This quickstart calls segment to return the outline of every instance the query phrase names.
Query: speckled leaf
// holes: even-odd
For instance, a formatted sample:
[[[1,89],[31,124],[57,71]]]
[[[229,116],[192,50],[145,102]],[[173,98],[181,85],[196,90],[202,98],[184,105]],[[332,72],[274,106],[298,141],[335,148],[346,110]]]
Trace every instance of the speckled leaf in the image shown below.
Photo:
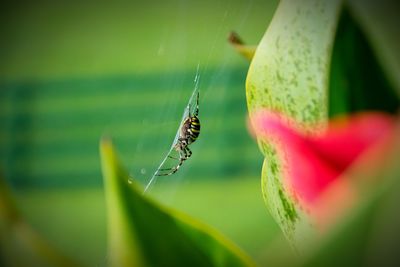
[[[143,190],[139,189],[135,182],[128,183],[128,175],[118,162],[112,143],[109,139],[102,139],[100,149],[105,186],[108,221],[108,249],[110,266],[120,267],[167,266],[254,266],[251,260],[232,243],[210,228],[192,219],[185,215],[161,206],[143,195]]]
[[[320,123],[322,127],[328,116],[328,106],[327,91],[330,61],[335,33],[340,13],[341,1],[337,0],[304,0],[298,1],[282,0],[278,7],[270,25],[260,43],[257,49],[248,73],[246,85],[247,102],[250,115],[261,108],[265,108],[277,111],[287,116],[306,128],[309,123]],[[278,160],[276,148],[270,144],[260,142],[260,148],[265,156],[262,174],[262,184],[263,194],[266,204],[272,215],[278,223],[286,236],[296,248],[300,250],[308,246],[304,243],[313,236],[313,231],[306,215],[288,194],[285,190],[282,182],[281,171],[286,163]],[[313,128],[308,131],[319,131]]]

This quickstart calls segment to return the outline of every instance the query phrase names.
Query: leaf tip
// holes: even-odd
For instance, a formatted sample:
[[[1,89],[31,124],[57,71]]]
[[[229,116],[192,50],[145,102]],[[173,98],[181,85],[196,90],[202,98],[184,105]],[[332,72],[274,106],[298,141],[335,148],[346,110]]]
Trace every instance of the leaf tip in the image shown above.
[[[250,61],[251,61],[254,55],[256,48],[257,47],[247,45],[244,43],[242,39],[236,32],[232,31],[231,31],[228,36],[228,42],[233,46],[236,51]]]

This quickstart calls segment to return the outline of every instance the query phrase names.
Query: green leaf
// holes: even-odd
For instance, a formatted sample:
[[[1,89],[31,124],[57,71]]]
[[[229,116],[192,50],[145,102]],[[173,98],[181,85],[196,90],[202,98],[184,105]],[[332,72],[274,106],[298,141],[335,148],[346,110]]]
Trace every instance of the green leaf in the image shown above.
[[[280,112],[293,119],[305,127],[310,123],[323,123],[327,121],[328,115],[328,92],[329,70],[331,56],[335,33],[339,18],[341,1],[322,0],[318,1],[306,0],[296,1],[282,0],[278,7],[270,25],[260,43],[257,49],[248,73],[246,85],[247,102],[250,115],[261,108],[266,108]],[[285,166],[286,162],[281,162],[277,155],[276,148],[270,144],[260,143],[260,148],[265,157],[262,173],[262,186],[264,199],[270,212],[280,226],[285,235],[298,250],[302,250],[308,247],[306,242],[313,239],[313,228],[304,211],[288,195],[284,188],[281,171]],[[311,131],[317,131],[320,129],[307,129]]]
[[[379,1],[371,0],[348,0],[348,6],[353,16],[362,29],[374,53],[376,58],[383,70],[387,79],[396,91],[398,96],[400,96],[400,36],[399,19],[400,1],[384,0]],[[379,88],[375,88],[377,91]]]
[[[31,227],[22,215],[18,209],[12,194],[11,190],[4,179],[0,175],[0,266],[5,266],[9,267],[18,266],[37,266],[80,267],[79,263],[65,255],[56,248],[42,236]]]
[[[363,31],[358,24],[353,18],[347,9],[343,9],[337,32],[333,51],[330,76],[329,89],[329,116],[331,117],[340,114],[352,113],[365,110],[378,110],[393,113],[395,114],[398,110],[400,102],[392,83],[389,80],[374,52]]]
[[[145,196],[134,181],[128,183],[128,176],[118,161],[111,140],[103,138],[100,144],[100,150],[105,187],[108,221],[108,238],[110,266],[120,267],[133,266],[254,266],[253,262],[238,248],[215,231],[181,213],[161,206]]]

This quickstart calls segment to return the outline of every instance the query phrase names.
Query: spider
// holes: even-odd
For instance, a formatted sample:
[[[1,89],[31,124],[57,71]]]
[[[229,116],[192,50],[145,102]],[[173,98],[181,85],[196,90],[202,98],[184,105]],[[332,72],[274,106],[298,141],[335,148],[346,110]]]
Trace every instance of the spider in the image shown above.
[[[189,149],[189,145],[196,141],[200,133],[200,121],[198,117],[199,109],[199,93],[198,91],[196,101],[196,108],[194,114],[190,114],[190,109],[188,116],[184,119],[179,132],[179,136],[175,145],[174,148],[179,154],[179,158],[176,158],[169,155],[168,157],[179,161],[177,165],[173,167],[164,169],[160,169],[159,171],[169,171],[166,173],[157,173],[156,176],[167,176],[176,173],[181,166],[184,162],[186,160],[192,155],[192,151]]]

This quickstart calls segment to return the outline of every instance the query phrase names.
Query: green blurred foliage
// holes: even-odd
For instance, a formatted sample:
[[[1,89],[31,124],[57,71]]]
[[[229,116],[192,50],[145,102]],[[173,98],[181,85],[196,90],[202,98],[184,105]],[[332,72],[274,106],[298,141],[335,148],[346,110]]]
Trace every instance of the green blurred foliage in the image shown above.
[[[201,75],[200,88],[201,92],[200,117],[202,124],[201,138],[196,142],[191,169],[182,167],[182,173],[188,172],[191,177],[217,179],[227,176],[257,176],[260,158],[246,129],[245,95],[243,89],[248,63],[235,55],[226,42],[227,35],[233,29],[241,30],[248,41],[257,43],[274,11],[277,2],[248,1],[224,1],[216,3],[212,1],[160,1],[152,4],[127,1],[111,4],[105,1],[93,2],[45,1],[43,2],[4,5],[0,12],[0,31],[3,36],[0,49],[0,162],[6,177],[19,186],[60,186],[101,185],[100,170],[96,146],[98,138],[104,131],[115,137],[116,143],[123,155],[123,160],[136,177],[144,181],[156,167],[170,146],[184,108],[193,88],[196,65],[200,63]]]
[[[43,267],[48,266],[71,267],[79,267],[80,265],[75,258],[67,256],[64,252],[57,249],[42,235],[37,232],[25,218],[21,213],[17,205],[9,187],[2,176],[0,176],[0,265],[5,267],[24,266],[39,266]]]
[[[215,231],[195,220],[175,210],[167,209],[159,205],[143,195],[143,188],[139,187],[135,181],[127,182],[131,179],[119,162],[111,140],[103,137],[100,143],[100,150],[102,169],[107,207],[108,237],[108,248],[109,266],[123,267],[128,266],[232,266],[255,266],[251,259],[232,243]]]
[[[275,237],[278,229],[263,207],[258,179],[261,157],[246,129],[246,114],[244,86],[248,62],[238,57],[225,40],[232,29],[240,31],[249,42],[257,43],[274,11],[278,1],[158,1],[154,2],[122,1],[111,3],[107,1],[42,1],[34,2],[3,3],[0,9],[0,115],[0,170],[13,188],[17,203],[30,224],[51,243],[88,266],[106,265],[106,237],[105,207],[98,151],[98,137],[106,132],[113,137],[125,166],[143,183],[150,176],[170,146],[183,111],[194,85],[193,81],[198,63],[201,71],[200,90],[201,94],[200,115],[202,130],[199,140],[193,146],[193,157],[172,177],[161,179],[151,194],[161,200],[211,224],[231,238],[258,260],[262,258],[269,240]],[[245,209],[247,216],[240,216]]]
[[[354,18],[347,7],[342,12],[335,38],[335,42],[332,54],[331,66],[329,84],[329,116],[341,115],[366,110],[376,110],[393,113],[397,113],[400,103],[399,94],[396,93],[395,87],[395,83],[389,79],[388,75],[382,67],[386,63],[378,61],[376,54],[377,48],[373,49],[363,30]]]
[[[92,2],[46,1],[4,4],[0,10],[0,130],[0,170],[13,186],[16,202],[29,223],[52,244],[86,265],[107,265],[105,206],[97,147],[98,137],[105,132],[113,136],[124,163],[134,175],[144,182],[160,161],[169,147],[188,97],[192,91],[196,65],[200,62],[201,76],[200,88],[201,92],[200,109],[202,128],[200,139],[193,146],[194,155],[177,174],[160,181],[161,186],[151,192],[152,196],[207,222],[234,240],[261,264],[273,263],[282,264],[282,256],[291,261],[292,255],[285,244],[278,243],[281,237],[262,204],[258,179],[262,158],[247,132],[244,85],[248,64],[229,49],[226,40],[227,34],[233,29],[241,33],[248,43],[257,43],[276,8],[277,1],[171,1],[143,3],[123,1],[117,4],[104,1]],[[362,30],[344,14],[337,37],[344,42],[335,43],[330,84],[330,98],[330,115],[370,108],[385,109],[394,113],[398,104],[394,91],[399,90],[398,67],[397,31],[393,21],[393,10],[362,5],[360,1],[350,1]],[[366,249],[360,242],[346,242],[353,232],[355,241],[365,234],[365,221],[380,216],[374,200],[371,206],[356,211],[355,223],[345,224],[343,232],[338,231],[307,264],[320,265],[333,258],[355,256],[345,263],[360,263]],[[382,237],[377,245],[389,240],[396,244],[381,225]],[[346,92],[347,88],[361,89],[365,85],[374,93],[364,98],[365,90]],[[399,219],[395,216],[383,216],[382,226]],[[393,196],[398,186],[386,187],[389,196]],[[376,96],[375,87],[383,88]],[[272,240],[277,237],[277,248]],[[396,169],[391,175],[398,177]]]

